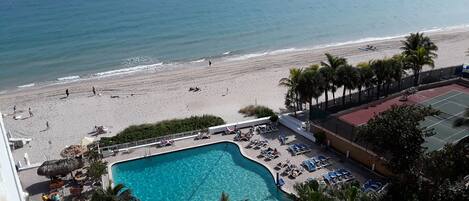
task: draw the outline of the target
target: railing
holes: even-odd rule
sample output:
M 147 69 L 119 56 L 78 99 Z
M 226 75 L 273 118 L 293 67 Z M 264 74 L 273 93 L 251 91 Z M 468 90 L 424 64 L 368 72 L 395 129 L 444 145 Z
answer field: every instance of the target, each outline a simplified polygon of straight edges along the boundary
M 104 151 L 113 151 L 123 149 L 129 149 L 134 147 L 148 145 L 157 143 L 163 140 L 170 140 L 184 137 L 197 135 L 200 132 L 202 132 L 202 130 L 193 130 L 195 131 L 191 131 L 183 132 L 175 134 L 167 135 L 159 137 L 152 138 L 135 141 L 131 142 L 113 145 L 101 147 L 99 149 L 100 154 Z

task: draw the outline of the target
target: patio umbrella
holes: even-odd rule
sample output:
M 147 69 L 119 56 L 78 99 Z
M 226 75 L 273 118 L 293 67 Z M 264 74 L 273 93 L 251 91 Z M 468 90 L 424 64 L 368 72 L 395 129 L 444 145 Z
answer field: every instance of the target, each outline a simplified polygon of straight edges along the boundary
M 60 175 L 65 175 L 71 173 L 72 171 L 83 167 L 84 165 L 83 161 L 81 159 L 73 158 L 67 158 L 65 159 L 53 160 L 44 162 L 37 170 L 37 174 L 43 176 L 48 176 L 50 177 Z
M 60 155 L 65 158 L 71 158 L 82 155 L 84 153 L 87 151 L 87 148 L 83 146 L 79 145 L 72 145 L 67 147 L 61 151 Z

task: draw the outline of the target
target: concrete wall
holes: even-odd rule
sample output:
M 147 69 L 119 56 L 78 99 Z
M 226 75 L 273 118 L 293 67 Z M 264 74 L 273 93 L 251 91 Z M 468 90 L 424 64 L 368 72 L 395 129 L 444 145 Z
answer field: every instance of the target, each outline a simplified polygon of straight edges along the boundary
M 386 162 L 377 155 L 370 150 L 368 150 L 346 139 L 339 136 L 328 130 L 316 125 L 312 125 L 311 128 L 313 132 L 324 131 L 326 134 L 326 138 L 325 143 L 350 158 L 362 164 L 370 169 L 375 171 L 383 175 L 389 176 L 393 174 L 386 168 L 385 164 Z
M 16 173 L 14 162 L 8 142 L 9 143 L 4 126 L 2 114 L 0 112 L 0 201 L 23 201 L 27 200 L 27 194 L 23 192 L 23 191 L 17 172 Z

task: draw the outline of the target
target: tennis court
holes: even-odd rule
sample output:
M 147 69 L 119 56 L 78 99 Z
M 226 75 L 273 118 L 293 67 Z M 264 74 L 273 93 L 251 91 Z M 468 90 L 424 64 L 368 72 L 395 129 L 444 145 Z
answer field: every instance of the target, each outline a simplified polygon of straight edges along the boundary
M 464 115 L 465 109 L 469 107 L 469 94 L 461 91 L 452 90 L 444 94 L 434 97 L 418 104 L 427 106 L 431 106 L 433 108 L 441 111 L 441 115 L 427 117 L 421 124 L 421 125 L 435 130 L 436 135 L 429 137 L 427 137 L 424 146 L 429 148 L 427 151 L 440 150 L 445 144 L 450 143 L 456 142 L 469 135 L 469 130 L 465 127 L 453 127 L 453 123 L 458 117 L 462 117 Z
M 465 108 L 469 108 L 469 88 L 465 86 L 457 84 L 451 84 L 449 85 L 441 86 L 420 91 L 408 97 L 407 101 L 401 101 L 399 96 L 383 101 L 378 101 L 365 107 L 362 107 L 342 114 L 338 117 L 339 121 L 345 122 L 348 125 L 356 127 L 367 123 L 374 116 L 389 109 L 393 105 L 414 104 L 426 106 L 430 106 L 441 111 L 441 114 L 437 116 L 427 117 L 425 121 L 421 122 L 421 125 L 435 130 L 435 136 L 427 137 L 424 146 L 428 148 L 428 151 L 438 150 L 444 147 L 445 144 L 450 143 L 454 143 L 469 135 L 469 130 L 467 127 L 453 128 L 453 123 L 458 116 L 460 117 L 464 114 Z M 350 130 L 351 134 L 354 129 L 347 129 L 350 127 L 344 127 L 345 124 L 337 124 L 336 122 L 336 128 L 341 129 L 341 133 Z

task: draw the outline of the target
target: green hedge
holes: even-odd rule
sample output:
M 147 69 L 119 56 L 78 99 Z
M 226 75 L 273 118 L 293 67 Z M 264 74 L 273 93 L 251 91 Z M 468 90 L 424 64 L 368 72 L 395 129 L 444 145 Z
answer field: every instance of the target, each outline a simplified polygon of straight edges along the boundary
M 272 109 L 269 108 L 264 106 L 258 106 L 250 105 L 240 109 L 238 112 L 245 115 L 246 116 L 255 116 L 258 118 L 267 117 L 275 115 L 275 114 Z
M 158 137 L 173 134 L 189 131 L 203 129 L 207 129 L 208 127 L 220 125 L 225 124 L 224 120 L 220 117 L 209 115 L 205 115 L 201 116 L 193 116 L 189 118 L 168 120 L 163 121 L 152 124 L 133 125 L 125 129 L 119 133 L 115 136 L 111 137 L 104 137 L 100 139 L 100 146 L 106 146 L 124 143 L 146 139 Z

